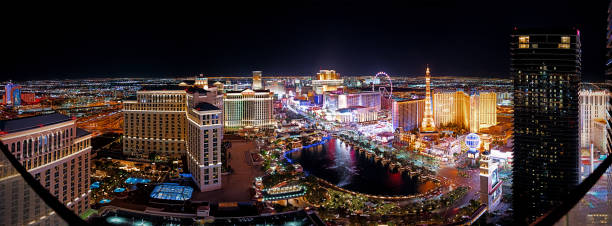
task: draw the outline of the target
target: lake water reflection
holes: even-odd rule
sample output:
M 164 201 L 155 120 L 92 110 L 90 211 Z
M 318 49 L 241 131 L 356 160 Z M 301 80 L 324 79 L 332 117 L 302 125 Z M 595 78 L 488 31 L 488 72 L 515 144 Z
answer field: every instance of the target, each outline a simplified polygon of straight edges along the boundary
M 392 172 L 386 167 L 376 162 L 373 158 L 369 158 L 365 155 L 360 153 L 352 147 L 339 139 L 331 138 L 327 143 L 298 151 L 292 152 L 286 156 L 301 164 L 305 172 L 326 180 L 336 185 L 352 191 L 369 194 L 376 195 L 396 196 L 401 195 L 411 195 L 419 192 L 423 192 L 423 188 L 431 186 L 421 187 L 416 177 L 412 178 L 406 173 Z

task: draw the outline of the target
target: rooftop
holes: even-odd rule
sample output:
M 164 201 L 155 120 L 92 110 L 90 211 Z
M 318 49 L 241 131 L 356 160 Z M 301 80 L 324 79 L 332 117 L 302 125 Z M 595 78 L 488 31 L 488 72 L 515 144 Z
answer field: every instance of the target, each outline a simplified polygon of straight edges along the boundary
M 574 35 L 579 34 L 579 31 L 575 28 L 555 27 L 557 28 L 519 28 L 515 27 L 513 33 L 514 35 L 525 34 L 533 35 L 550 34 L 555 34 Z
M 424 98 L 417 98 L 413 99 L 409 98 L 405 98 L 395 97 L 395 96 L 391 98 L 397 102 L 412 101 L 417 100 L 421 100 Z
M 91 133 L 83 129 L 79 128 L 77 128 L 76 131 L 76 138 L 82 137 L 87 135 L 91 134 Z
M 72 120 L 72 118 L 68 116 L 58 113 L 53 113 L 51 114 L 40 115 L 34 116 L 0 121 L 0 131 L 2 132 L 11 133 L 33 129 L 40 127 L 45 126 L 66 122 Z
M 185 90 L 185 88 L 177 85 L 146 85 L 145 87 L 144 85 L 140 91 L 156 91 L 173 90 Z
M 202 103 L 199 103 L 193 108 L 199 111 L 207 111 L 216 110 L 220 110 L 219 108 L 209 103 L 205 102 L 200 102 Z
M 202 88 L 197 87 L 193 86 L 190 87 L 185 90 L 189 93 L 193 93 L 195 92 L 202 93 L 208 93 L 209 91 Z
M 263 90 L 257 90 L 245 89 L 243 90 L 227 90 L 226 93 L 241 93 L 246 90 L 249 90 L 257 93 L 258 92 L 264 92 L 268 93 L 271 91 L 267 89 Z
M 137 96 L 127 96 L 129 97 L 124 97 L 123 100 L 132 101 L 137 101 Z
M 150 196 L 151 198 L 169 200 L 177 200 L 182 201 L 190 199 L 193 191 L 193 188 L 186 186 L 181 186 L 175 183 L 163 183 L 156 186 Z

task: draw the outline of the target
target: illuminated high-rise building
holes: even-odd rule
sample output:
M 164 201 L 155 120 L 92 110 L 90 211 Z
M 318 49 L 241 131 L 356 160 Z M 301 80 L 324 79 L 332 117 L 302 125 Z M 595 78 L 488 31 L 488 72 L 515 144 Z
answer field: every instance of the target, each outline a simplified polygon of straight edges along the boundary
M 196 77 L 195 80 L 194 86 L 204 89 L 208 89 L 208 78 L 204 77 L 203 78 L 203 74 L 200 74 L 199 77 Z
M 340 78 L 340 74 L 333 70 L 320 70 L 320 72 L 315 76 L 315 80 L 312 80 L 312 86 L 314 90 L 317 95 L 321 95 L 329 91 L 335 91 L 339 88 L 343 86 L 344 81 Z
M 454 99 L 455 93 L 454 91 L 442 91 L 440 92 L 436 92 L 433 94 L 434 114 L 434 120 L 436 125 L 441 126 L 447 125 L 455 122 L 455 108 L 454 110 L 455 103 Z
M 222 165 L 221 156 L 221 145 L 223 137 L 223 112 L 218 106 L 193 96 L 193 98 L 188 97 L 187 110 L 187 119 L 188 123 L 187 128 L 186 154 L 187 164 L 194 180 L 201 191 L 208 191 L 220 189 L 222 187 L 221 174 Z
M 262 71 L 253 71 L 252 86 L 252 90 L 262 90 L 264 89 L 262 79 Z
M 21 105 L 21 86 L 17 85 L 14 84 L 9 82 L 5 87 L 5 93 L 3 97 L 3 104 L 6 105 L 13 106 L 17 106 Z
M 425 104 L 423 116 L 423 120 L 421 126 L 421 132 L 435 132 L 436 130 L 435 123 L 433 117 L 433 108 L 431 92 L 430 87 L 430 79 L 431 79 L 429 66 L 428 68 L 428 65 L 426 69 L 426 74 L 425 78 L 426 82 L 426 89 Z
M 592 126 L 590 132 L 589 138 L 590 138 L 589 142 L 592 144 L 594 149 L 599 151 L 602 153 L 609 153 L 609 137 L 607 132 L 608 128 L 607 121 L 601 118 L 595 118 L 597 119 L 593 119 Z
M 186 124 L 186 90 L 182 87 L 177 86 L 175 87 L 146 87 L 137 92 L 137 96 L 136 100 L 125 100 L 123 109 L 124 121 L 123 153 L 133 158 L 137 158 L 148 159 L 150 155 L 156 154 L 161 156 L 173 158 L 178 158 L 185 154 Z
M 477 133 L 483 128 L 486 128 L 497 124 L 496 103 L 496 93 L 492 92 L 479 92 L 470 96 L 470 103 L 469 124 L 470 132 Z
M 538 30 L 522 30 L 516 29 L 511 36 L 511 72 L 514 78 L 514 137 L 513 182 L 512 186 L 515 221 L 519 224 L 533 221 L 561 203 L 579 182 L 579 129 L 578 125 L 579 103 L 578 92 L 581 74 L 581 53 L 580 32 L 574 29 Z
M 332 93 L 325 93 L 323 97 L 324 98 L 323 105 L 324 108 L 332 111 L 338 109 L 354 107 L 363 107 L 372 108 L 376 110 L 380 110 L 381 102 L 381 92 L 364 91 L 366 92 L 352 93 L 344 93 L 340 94 Z
M 76 127 L 76 119 L 57 113 L 0 121 L 0 139 L 11 153 L 32 176 L 57 199 L 77 214 L 81 214 L 89 209 L 91 191 L 89 190 L 91 169 L 90 163 L 91 151 L 91 133 Z M 55 213 L 39 200 L 38 196 L 22 178 L 16 174 L 10 173 L 11 165 L 0 164 L 0 219 L 13 225 L 56 225 Z
M 590 90 L 582 90 L 578 93 L 579 95 L 579 117 L 580 139 L 580 148 L 589 148 L 590 144 L 593 139 L 592 135 L 595 121 L 597 119 L 606 120 L 608 119 L 607 112 L 609 104 L 610 99 L 608 90 L 602 90 L 596 91 Z
M 236 130 L 244 128 L 274 128 L 276 124 L 274 120 L 273 110 L 273 93 L 267 90 L 253 90 L 247 89 L 242 91 L 227 91 L 224 95 L 224 123 L 226 129 L 231 130 Z
M 479 97 L 479 121 L 480 121 L 479 125 L 479 129 L 480 129 L 496 125 L 497 123 L 497 96 L 495 92 L 480 92 L 477 94 Z
M 434 120 L 437 126 L 443 126 L 453 124 L 462 128 L 469 129 L 470 127 L 469 123 L 470 121 L 470 96 L 462 91 L 441 91 L 433 94 L 434 112 Z
M 223 92 L 224 90 L 224 86 L 226 86 L 222 83 L 218 81 L 217 81 L 213 83 L 213 86 L 215 86 L 219 92 Z
M 394 131 L 400 128 L 404 131 L 410 131 L 414 129 L 418 129 L 423 121 L 423 117 L 425 105 L 425 99 L 412 99 L 392 98 L 391 108 L 393 129 Z
M 124 101 L 124 121 L 123 152 L 132 158 L 149 159 L 151 155 L 155 154 L 164 158 L 179 158 L 186 155 L 188 169 L 192 174 L 194 181 L 201 191 L 209 191 L 221 188 L 221 145 L 223 134 L 223 94 L 214 87 L 207 87 L 207 80 L 196 78 L 197 85 L 186 87 L 178 86 L 145 87 L 137 93 L 137 99 Z

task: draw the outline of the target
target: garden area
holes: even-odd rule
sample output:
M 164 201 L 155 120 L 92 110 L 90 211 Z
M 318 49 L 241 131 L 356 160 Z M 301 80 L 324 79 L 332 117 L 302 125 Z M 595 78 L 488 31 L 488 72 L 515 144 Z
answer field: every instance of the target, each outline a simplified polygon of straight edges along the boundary
M 354 216 L 354 220 L 359 222 L 365 219 L 358 219 L 362 217 L 385 219 L 398 222 L 398 220 L 414 222 L 424 221 L 432 219 L 442 220 L 442 218 L 433 212 L 438 209 L 448 207 L 465 196 L 468 191 L 468 187 L 459 187 L 450 192 L 439 197 L 421 201 L 416 200 L 408 203 L 393 201 L 387 201 L 376 199 L 372 199 L 360 194 L 355 195 L 327 188 L 322 185 L 313 177 L 307 177 L 304 182 L 308 189 L 305 198 L 309 203 L 317 207 L 322 217 L 330 219 L 338 218 L 338 216 Z

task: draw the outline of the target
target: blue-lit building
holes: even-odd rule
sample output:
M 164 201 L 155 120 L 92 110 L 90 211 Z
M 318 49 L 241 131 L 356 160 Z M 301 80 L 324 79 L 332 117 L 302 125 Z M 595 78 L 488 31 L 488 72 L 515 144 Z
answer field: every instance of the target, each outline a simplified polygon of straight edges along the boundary
M 5 87 L 5 93 L 3 99 L 3 104 L 6 105 L 13 106 L 17 106 L 21 105 L 21 86 L 17 85 L 14 84 L 9 82 Z

